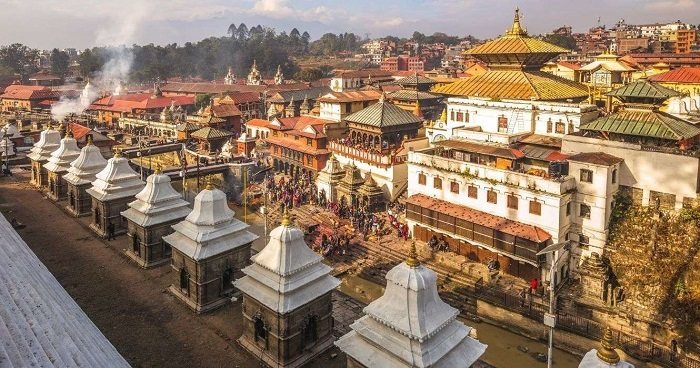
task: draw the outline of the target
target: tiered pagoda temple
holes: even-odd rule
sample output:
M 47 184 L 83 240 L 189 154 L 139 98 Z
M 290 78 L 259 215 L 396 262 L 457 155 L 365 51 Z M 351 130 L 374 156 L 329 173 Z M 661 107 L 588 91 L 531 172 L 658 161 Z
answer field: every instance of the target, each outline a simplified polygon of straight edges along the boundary
M 77 217 L 86 216 L 91 213 L 91 197 L 86 190 L 92 186 L 92 181 L 96 180 L 96 174 L 100 172 L 107 164 L 107 160 L 102 156 L 99 148 L 93 144 L 92 134 L 87 136 L 87 144 L 81 149 L 80 154 L 71 164 L 63 178 L 66 182 L 69 202 L 66 207 L 67 211 Z
M 64 200 L 67 196 L 67 182 L 63 177 L 70 167 L 71 162 L 78 158 L 82 151 L 77 147 L 77 142 L 73 137 L 71 129 L 66 129 L 65 137 L 61 140 L 59 148 L 52 153 L 44 167 L 48 176 L 48 191 L 47 196 L 54 201 Z
M 234 213 L 228 206 L 226 194 L 209 182 L 206 188 L 195 197 L 193 209 L 184 220 L 172 226 L 175 232 L 162 238 L 172 249 L 171 265 L 176 272 L 176 283 L 170 286 L 169 291 L 196 312 L 203 313 L 218 307 L 229 301 L 234 289 L 232 282 L 240 274 L 240 270 L 249 264 L 252 243 L 259 237 L 248 230 L 249 225 L 235 218 Z
M 364 183 L 361 172 L 357 166 L 353 162 L 345 167 L 345 174 L 341 180 L 339 181 L 336 189 L 339 203 L 343 203 L 349 206 L 358 206 L 360 201 L 358 191 Z
M 243 292 L 243 313 L 245 329 L 238 342 L 254 356 L 270 366 L 281 367 L 300 367 L 332 346 L 334 338 L 332 332 L 334 323 L 332 313 L 333 304 L 331 298 L 332 291 L 339 285 L 340 281 L 330 275 L 331 268 L 323 263 L 323 259 L 308 247 L 304 240 L 304 233 L 299 229 L 291 226 L 288 213 L 285 212 L 280 226 L 270 231 L 270 239 L 266 247 L 252 258 L 252 264 L 243 270 L 246 276 L 236 281 L 235 285 Z
M 47 162 L 50 157 L 52 152 L 59 148 L 61 137 L 59 131 L 55 130 L 48 124 L 47 128 L 41 132 L 39 141 L 34 144 L 28 156 L 31 161 L 31 183 L 40 188 L 48 186 L 48 175 L 46 170 L 43 165 Z
M 334 343 L 347 355 L 348 367 L 372 367 L 395 368 L 422 367 L 471 367 L 485 351 L 487 346 L 470 336 L 471 328 L 456 320 L 459 311 L 442 301 L 437 292 L 437 274 L 419 263 L 413 242 L 408 258 L 387 273 L 387 286 L 383 295 L 364 308 L 365 315 L 350 326 L 352 330 Z
M 389 93 L 387 97 L 397 106 L 414 114 L 414 115 L 423 117 L 428 120 L 437 118 L 443 108 L 442 101 L 444 97 L 430 92 L 431 88 L 437 83 L 434 80 L 414 73 L 414 75 L 400 79 L 395 83 L 400 85 L 401 89 Z
M 136 196 L 136 200 L 128 204 L 129 209 L 120 213 L 127 219 L 128 225 L 127 233 L 130 239 L 131 247 L 126 249 L 125 253 L 139 265 L 145 268 L 157 266 L 170 261 L 171 257 L 171 247 L 161 238 L 173 232 L 172 225 L 184 219 L 191 212 L 187 201 L 183 200 L 180 194 L 172 188 L 170 176 L 164 175 L 159 167 L 155 172 L 146 179 L 146 186 Z
M 113 157 L 109 159 L 106 166 L 96 175 L 96 179 L 92 183 L 92 187 L 85 190 L 92 198 L 92 206 L 93 220 L 90 227 L 94 232 L 103 237 L 108 237 L 110 226 L 114 227 L 114 235 L 124 234 L 127 229 L 127 221 L 121 216 L 121 212 L 127 209 L 127 204 L 133 200 L 135 195 L 143 189 L 145 184 L 136 172 L 131 168 L 127 159 L 118 152 Z

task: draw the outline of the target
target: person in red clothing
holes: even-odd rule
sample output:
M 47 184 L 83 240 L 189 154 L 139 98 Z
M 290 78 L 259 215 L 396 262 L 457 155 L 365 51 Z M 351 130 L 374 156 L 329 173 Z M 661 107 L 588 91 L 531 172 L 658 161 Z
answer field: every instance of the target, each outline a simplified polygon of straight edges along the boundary
M 538 280 L 537 278 L 533 278 L 530 282 L 530 294 L 537 291 L 538 285 Z

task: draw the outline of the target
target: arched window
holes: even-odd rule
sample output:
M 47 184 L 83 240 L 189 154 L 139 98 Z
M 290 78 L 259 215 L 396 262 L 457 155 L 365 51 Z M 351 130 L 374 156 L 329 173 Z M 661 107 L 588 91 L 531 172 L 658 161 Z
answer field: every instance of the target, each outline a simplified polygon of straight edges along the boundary
M 254 321 L 254 341 L 257 342 L 263 342 L 265 346 L 266 350 L 267 348 L 267 328 L 264 323 L 260 317 L 256 317 Z
M 304 342 L 306 346 L 312 345 L 318 339 L 317 316 L 309 316 L 306 320 L 303 329 L 302 334 L 304 338 Z
M 222 291 L 225 291 L 232 288 L 232 284 L 231 284 L 233 277 L 233 268 L 229 267 L 223 271 L 222 276 Z
M 138 235 L 135 232 L 132 237 L 132 248 L 134 253 L 140 256 L 140 243 Z
M 186 268 L 182 267 L 181 269 L 180 267 L 180 287 L 181 291 L 186 292 L 187 295 L 189 295 L 189 275 Z

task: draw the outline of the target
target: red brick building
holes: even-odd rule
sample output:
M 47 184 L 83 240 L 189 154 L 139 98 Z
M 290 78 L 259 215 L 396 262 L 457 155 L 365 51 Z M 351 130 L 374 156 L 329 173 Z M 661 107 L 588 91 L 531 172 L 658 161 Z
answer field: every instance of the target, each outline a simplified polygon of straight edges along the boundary
M 406 56 L 403 55 L 395 57 L 390 57 L 383 60 L 381 64 L 380 69 L 384 71 L 424 71 L 425 66 L 423 61 L 421 57 L 415 56 Z

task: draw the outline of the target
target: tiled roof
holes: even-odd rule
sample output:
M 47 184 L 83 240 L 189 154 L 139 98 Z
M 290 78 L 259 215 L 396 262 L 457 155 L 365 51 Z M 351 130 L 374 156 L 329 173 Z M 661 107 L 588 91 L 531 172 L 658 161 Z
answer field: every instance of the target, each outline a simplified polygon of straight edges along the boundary
M 87 110 L 101 110 L 106 111 L 129 112 L 140 109 L 156 110 L 171 106 L 174 102 L 174 106 L 183 106 L 194 105 L 194 97 L 188 96 L 173 96 L 155 97 L 150 93 L 137 93 L 105 97 L 94 102 L 90 106 Z
M 381 92 L 374 90 L 364 90 L 360 91 L 336 92 L 327 93 L 317 100 L 320 102 L 332 103 L 343 102 L 356 102 L 367 101 L 380 100 Z
M 260 102 L 260 94 L 257 92 L 232 92 L 226 94 L 235 104 L 239 104 L 256 102 Z
M 504 99 L 513 99 L 528 100 L 533 98 L 539 100 L 561 100 L 583 98 L 588 97 L 588 90 L 585 85 L 541 71 L 501 70 L 492 70 L 481 75 L 468 78 L 434 89 L 434 92 L 446 95 L 459 96 L 486 97 Z
M 207 94 L 224 94 L 234 92 L 261 92 L 265 90 L 267 86 L 253 86 L 233 84 L 234 85 L 207 83 L 193 83 L 173 82 L 169 82 L 160 87 L 163 92 L 196 94 L 194 93 Z
M 581 125 L 579 130 L 588 131 L 597 131 L 627 135 L 649 137 L 672 140 L 687 139 L 700 135 L 700 128 L 697 127 L 675 116 L 661 112 L 650 107 L 628 107 L 623 110 Z
M 400 85 L 421 85 L 425 84 L 432 85 L 436 83 L 436 81 L 418 74 L 416 74 L 397 80 L 396 83 Z
M 193 123 L 187 122 L 188 123 L 183 123 L 177 124 L 176 129 L 178 131 L 186 131 L 191 132 L 199 130 L 200 128 L 199 126 Z
M 51 73 L 43 72 L 39 72 L 32 75 L 27 79 L 30 80 L 35 80 L 39 81 L 52 80 L 61 80 L 61 77 L 58 76 Z
M 690 83 L 695 83 L 700 84 L 700 67 L 681 67 L 676 69 L 672 70 L 649 77 L 649 80 L 656 82 Z
M 211 127 L 206 127 L 196 131 L 191 134 L 192 137 L 208 140 L 209 139 L 213 139 L 224 138 L 232 136 L 233 134 L 227 131 Z
M 326 149 L 319 149 L 306 145 L 305 142 L 298 141 L 294 139 L 288 139 L 277 137 L 269 137 L 265 139 L 268 143 L 291 149 L 302 153 L 314 155 L 321 155 L 330 153 L 330 151 Z
M 524 153 L 518 149 L 512 148 L 506 145 L 493 143 L 479 143 L 457 139 L 450 139 L 434 142 L 435 145 L 467 152 L 477 153 L 486 155 L 499 157 L 513 160 L 525 157 Z
M 504 36 L 485 43 L 468 50 L 466 53 L 475 56 L 490 54 L 531 54 L 538 53 L 559 54 L 568 52 L 568 50 L 545 41 L 527 36 Z
M 438 99 L 443 98 L 443 96 L 427 92 L 411 90 L 402 89 L 397 91 L 389 93 L 387 96 L 391 99 L 412 100 L 423 100 Z
M 240 110 L 233 104 L 222 104 L 218 105 L 213 105 L 211 109 L 212 114 L 217 117 L 222 118 L 236 116 L 241 116 Z
M 50 88 L 39 86 L 15 85 L 11 85 L 6 88 L 4 92 L 0 97 L 2 99 L 32 100 L 56 99 L 59 97 L 58 92 L 52 91 Z
M 380 127 L 398 126 L 408 124 L 413 124 L 420 123 L 424 120 L 401 108 L 389 102 L 379 100 L 381 101 L 364 109 L 354 113 L 346 117 L 345 120 L 350 122 L 372 126 L 382 128 Z
M 633 68 L 625 63 L 617 60 L 596 60 L 580 68 L 581 71 L 595 71 L 601 68 L 609 71 L 616 72 L 631 72 L 637 69 Z
M 270 121 L 262 119 L 251 119 L 246 122 L 246 126 L 264 127 L 268 127 L 270 123 Z
M 559 61 L 556 63 L 566 68 L 574 70 L 578 70 L 582 67 L 578 64 L 575 64 L 575 63 L 563 61 Z
M 422 194 L 417 194 L 407 198 L 407 203 L 412 204 L 464 220 L 514 236 L 529 240 L 537 243 L 541 243 L 551 239 L 551 235 L 544 230 L 536 226 L 529 225 L 502 217 L 496 216 L 489 213 L 480 211 L 464 206 L 432 198 Z
M 568 160 L 571 161 L 587 163 L 598 165 L 606 166 L 610 166 L 624 161 L 623 159 L 613 155 L 603 152 L 587 152 L 585 153 L 580 153 L 569 157 Z
M 641 79 L 625 85 L 608 93 L 607 95 L 622 98 L 645 98 L 665 100 L 671 97 L 678 96 L 681 94 L 680 93 L 656 83 L 651 82 L 645 79 Z
M 343 71 L 336 74 L 337 77 L 350 78 L 367 78 L 371 76 L 372 78 L 391 77 L 392 73 L 388 71 L 384 71 L 377 69 L 366 69 L 362 70 Z
M 320 95 L 324 95 L 333 91 L 327 86 L 320 86 L 322 87 L 307 88 L 299 90 L 277 92 L 275 95 L 267 99 L 267 102 L 281 103 L 283 102 L 287 103 L 292 100 L 297 101 L 301 101 L 305 98 L 314 99 Z

